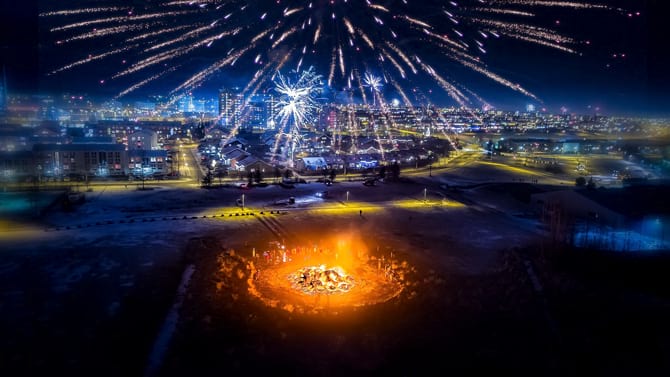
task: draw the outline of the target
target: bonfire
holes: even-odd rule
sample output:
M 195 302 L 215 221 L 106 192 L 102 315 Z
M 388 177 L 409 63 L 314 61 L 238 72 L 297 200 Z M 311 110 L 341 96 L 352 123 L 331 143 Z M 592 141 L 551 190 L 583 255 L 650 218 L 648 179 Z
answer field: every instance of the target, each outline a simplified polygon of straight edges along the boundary
M 328 268 L 324 265 L 318 266 L 311 266 L 300 268 L 296 273 L 289 275 L 289 280 L 294 288 L 308 294 L 339 293 L 347 293 L 353 286 L 354 281 L 352 277 L 348 276 L 341 268 L 337 267 Z

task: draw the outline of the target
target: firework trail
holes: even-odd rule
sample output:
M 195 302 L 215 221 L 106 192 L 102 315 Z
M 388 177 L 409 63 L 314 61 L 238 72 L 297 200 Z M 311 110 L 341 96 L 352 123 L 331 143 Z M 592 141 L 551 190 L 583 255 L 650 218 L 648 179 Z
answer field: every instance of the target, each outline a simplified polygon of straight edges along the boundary
M 72 62 L 51 69 L 52 75 L 75 68 L 83 64 L 116 59 L 121 53 L 130 65 L 104 74 L 128 87 L 118 94 L 123 96 L 166 76 L 185 73 L 191 76 L 171 92 L 177 95 L 198 87 L 218 73 L 228 71 L 238 60 L 247 67 L 277 72 L 279 67 L 267 67 L 268 62 L 278 63 L 288 51 L 293 51 L 289 62 L 293 67 L 314 66 L 319 71 L 328 72 L 327 83 L 338 89 L 364 85 L 373 92 L 373 103 L 377 93 L 361 73 L 384 72 L 385 80 L 401 94 L 403 87 L 412 87 L 423 78 L 431 80 L 461 106 L 470 106 L 479 99 L 471 91 L 458 89 L 469 86 L 462 78 L 448 76 L 452 66 L 464 67 L 476 76 L 483 76 L 510 90 L 538 99 L 531 91 L 495 72 L 484 63 L 488 44 L 505 40 L 530 44 L 574 54 L 583 42 L 542 23 L 554 9 L 576 12 L 596 12 L 619 11 L 604 4 L 587 1 L 495 0 L 427 1 L 390 0 L 377 3 L 372 0 L 334 0 L 330 1 L 266 0 L 247 2 L 240 0 L 159 0 L 124 6 L 117 1 L 88 0 L 81 8 L 66 9 L 55 7 L 39 14 L 59 44 L 90 47 L 90 52 L 83 56 L 74 56 Z M 263 75 L 269 86 L 274 75 Z M 210 65 L 193 64 L 208 59 Z

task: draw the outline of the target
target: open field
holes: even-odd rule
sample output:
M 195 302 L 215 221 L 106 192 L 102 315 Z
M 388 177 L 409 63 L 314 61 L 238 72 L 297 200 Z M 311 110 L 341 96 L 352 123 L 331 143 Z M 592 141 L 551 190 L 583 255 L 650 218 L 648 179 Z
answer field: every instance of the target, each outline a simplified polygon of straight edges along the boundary
M 289 189 L 273 186 L 243 190 L 230 188 L 192 190 L 154 184 L 151 190 L 92 191 L 84 204 L 67 213 L 56 207 L 37 220 L 18 222 L 1 236 L 0 283 L 0 374 L 11 376 L 36 375 L 255 375 L 261 373 L 317 375 L 432 375 L 432 371 L 463 373 L 507 372 L 524 375 L 627 374 L 667 372 L 669 330 L 663 321 L 669 310 L 667 291 L 651 289 L 651 283 L 628 286 L 617 285 L 616 278 L 594 279 L 597 263 L 592 262 L 578 269 L 579 261 L 557 257 L 538 221 L 519 215 L 530 211 L 526 193 L 546 188 L 512 179 L 514 171 L 484 162 L 488 180 L 476 180 L 482 173 L 472 166 L 366 187 L 359 182 L 309 183 Z M 271 306 L 249 293 L 247 262 L 274 240 L 290 246 L 319 245 L 342 238 L 355 240 L 370 256 L 407 262 L 402 292 L 388 301 L 368 305 L 335 307 L 321 302 L 317 311 L 286 305 Z M 641 263 L 637 275 L 650 271 Z M 328 197 L 316 196 L 327 189 Z M 625 332 L 612 332 L 627 325 Z M 244 194 L 244 209 L 238 204 Z

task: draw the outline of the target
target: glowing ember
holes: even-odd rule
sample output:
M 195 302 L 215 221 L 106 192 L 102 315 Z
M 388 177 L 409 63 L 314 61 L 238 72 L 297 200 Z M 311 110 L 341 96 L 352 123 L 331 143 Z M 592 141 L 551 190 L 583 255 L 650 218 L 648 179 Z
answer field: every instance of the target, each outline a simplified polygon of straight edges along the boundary
M 310 266 L 299 269 L 296 273 L 289 275 L 289 280 L 293 288 L 308 294 L 318 294 L 347 293 L 353 286 L 354 279 L 349 276 L 339 267 L 328 268 L 324 265 L 319 266 Z

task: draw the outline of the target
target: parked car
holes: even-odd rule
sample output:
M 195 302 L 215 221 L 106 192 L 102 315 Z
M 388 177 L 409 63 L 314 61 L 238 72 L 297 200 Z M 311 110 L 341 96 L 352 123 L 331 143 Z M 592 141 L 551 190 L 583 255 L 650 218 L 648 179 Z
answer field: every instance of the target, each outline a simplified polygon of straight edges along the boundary
M 376 179 L 374 178 L 368 178 L 362 183 L 366 186 L 375 186 L 376 184 Z

